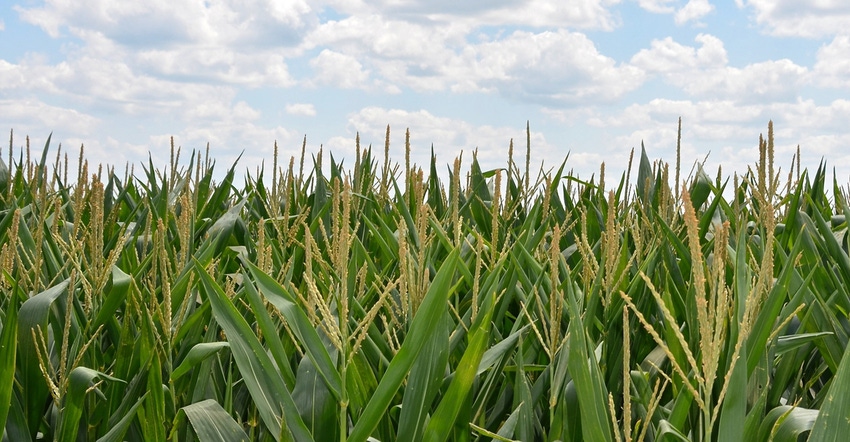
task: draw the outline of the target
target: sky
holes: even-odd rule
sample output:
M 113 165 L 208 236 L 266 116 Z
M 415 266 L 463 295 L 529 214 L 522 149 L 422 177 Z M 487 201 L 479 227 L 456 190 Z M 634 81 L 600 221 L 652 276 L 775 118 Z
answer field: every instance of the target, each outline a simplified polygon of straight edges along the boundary
M 567 158 L 567 169 L 587 180 L 605 162 L 608 177 L 619 177 L 628 164 L 630 151 L 644 144 L 650 158 L 675 163 L 678 118 L 682 118 L 682 169 L 704 161 L 710 176 L 722 165 L 724 175 L 744 172 L 758 160 L 758 137 L 774 121 L 777 167 L 787 172 L 799 144 L 804 167 L 815 168 L 824 159 L 841 184 L 850 183 L 850 2 L 843 0 L 449 0 L 207 0 L 203 1 L 15 0 L 0 2 L 0 130 L 14 132 L 13 148 L 21 148 L 28 134 L 37 151 L 51 132 L 53 149 L 60 143 L 73 159 L 82 144 L 90 162 L 118 165 L 147 163 L 149 154 L 157 166 L 167 166 L 171 139 L 185 151 L 209 148 L 219 167 L 228 168 L 241 153 L 240 170 L 271 164 L 277 142 L 282 163 L 299 154 L 305 135 L 308 155 L 323 151 L 352 166 L 357 134 L 381 156 L 388 124 L 392 160 L 403 164 L 405 130 L 410 128 L 411 162 L 427 166 L 432 147 L 442 168 L 462 152 L 467 165 L 474 149 L 484 169 L 504 167 L 512 139 L 518 156 L 525 154 L 527 122 L 531 129 L 532 163 L 556 168 Z M 9 163 L 6 142 L 0 158 Z

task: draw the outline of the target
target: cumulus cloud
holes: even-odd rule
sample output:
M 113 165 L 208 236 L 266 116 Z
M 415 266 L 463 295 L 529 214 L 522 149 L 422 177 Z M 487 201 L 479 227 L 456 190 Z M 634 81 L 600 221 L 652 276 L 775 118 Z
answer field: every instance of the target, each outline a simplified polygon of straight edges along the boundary
M 311 117 L 316 115 L 316 110 L 314 104 L 304 103 L 293 103 L 285 105 L 285 110 L 288 114 L 292 115 L 303 116 L 307 116 Z
M 690 0 L 687 4 L 676 12 L 674 18 L 676 24 L 681 25 L 690 21 L 698 20 L 714 10 L 714 6 L 709 3 L 708 0 Z
M 457 1 L 451 0 L 415 1 L 381 0 L 367 2 L 361 1 L 335 0 L 327 3 L 339 12 L 352 15 L 380 14 L 384 16 L 403 19 L 413 17 L 421 17 L 428 21 L 447 23 L 461 23 L 490 26 L 565 27 L 575 29 L 593 29 L 612 30 L 618 25 L 618 21 L 609 8 L 619 0 L 575 0 L 568 2 L 553 0 L 492 0 Z
M 548 103 L 574 104 L 596 100 L 606 101 L 615 99 L 640 86 L 643 80 L 643 72 L 633 66 L 619 65 L 612 59 L 599 53 L 592 41 L 584 34 L 560 30 L 556 32 L 533 33 L 518 31 L 501 40 L 474 45 L 464 53 L 472 75 L 457 76 L 461 78 L 477 78 L 479 87 L 498 89 L 502 94 L 520 99 Z
M 38 135 L 45 131 L 70 132 L 81 135 L 92 135 L 101 121 L 96 117 L 83 113 L 77 110 L 59 106 L 51 105 L 36 99 L 0 99 L 0 115 L 3 115 L 4 124 L 8 124 L 20 133 Z
M 821 47 L 817 53 L 817 59 L 814 69 L 814 73 L 813 77 L 818 84 L 826 87 L 837 88 L 846 88 L 850 87 L 850 56 L 850 36 L 846 35 L 838 35 L 830 43 Z
M 307 83 L 311 85 L 324 85 L 343 89 L 366 88 L 370 87 L 369 80 L 369 72 L 363 68 L 363 65 L 353 56 L 333 51 L 328 49 L 323 49 L 319 55 L 312 59 L 309 63 L 315 73 Z
M 653 13 L 664 14 L 673 13 L 675 10 L 674 4 L 679 0 L 637 0 L 640 7 L 648 11 Z
M 840 153 L 850 141 L 850 136 L 844 128 L 850 116 L 850 100 L 840 99 L 824 104 L 819 104 L 812 100 L 763 104 L 745 104 L 716 99 L 694 100 L 653 99 L 645 103 L 631 105 L 612 115 L 602 114 L 587 119 L 588 124 L 614 135 L 602 145 L 613 146 L 637 146 L 644 142 L 651 157 L 674 161 L 677 136 L 677 120 L 681 116 L 683 120 L 682 149 L 683 168 L 689 167 L 694 161 L 701 161 L 708 155 L 707 171 L 715 170 L 721 163 L 725 174 L 742 173 L 758 159 L 758 134 L 766 134 L 768 120 L 773 120 L 775 127 L 777 164 L 786 170 L 799 143 L 801 147 L 803 166 L 814 168 L 825 155 L 841 177 L 850 177 L 850 163 L 839 161 L 850 156 Z M 609 150 L 611 156 L 617 150 Z
M 47 0 L 43 6 L 28 8 L 15 6 L 22 20 L 40 27 L 55 39 L 69 34 L 82 41 L 82 46 L 70 51 L 71 58 L 81 52 L 121 59 L 135 68 L 157 77 L 247 85 L 251 87 L 269 86 L 284 87 L 293 85 L 284 57 L 296 54 L 302 38 L 318 21 L 310 7 L 302 0 L 276 2 L 256 0 L 248 3 L 225 1 L 203 2 L 173 2 L 164 0 L 136 3 L 97 0 L 93 2 L 78 2 L 66 0 Z
M 572 105 L 592 100 L 610 101 L 638 88 L 643 80 L 643 71 L 632 66 L 620 64 L 599 52 L 595 45 L 585 34 L 563 30 L 535 32 L 519 31 L 473 43 L 467 42 L 463 37 L 467 30 L 462 27 L 434 28 L 385 19 L 379 16 L 355 17 L 322 25 L 308 40 L 313 45 L 329 45 L 342 54 L 326 49 L 311 62 L 318 71 L 319 80 L 327 83 L 366 87 L 365 76 L 368 71 L 388 84 L 423 91 L 488 92 L 516 99 Z M 340 72 L 325 79 L 323 74 Z
M 671 36 L 661 40 L 653 40 L 649 49 L 642 49 L 632 57 L 631 63 L 649 72 L 662 73 L 678 72 L 684 70 L 723 67 L 727 62 L 727 54 L 723 42 L 717 37 L 706 34 L 698 34 L 695 41 L 701 44 L 700 48 L 686 46 L 674 41 Z
M 299 36 L 317 22 L 314 12 L 304 0 L 290 0 L 283 2 L 267 0 L 251 0 L 247 1 L 221 0 L 206 2 L 175 2 L 167 0 L 154 0 L 143 2 L 118 2 L 107 0 L 80 2 L 69 0 L 46 0 L 43 6 L 29 8 L 17 6 L 22 19 L 45 30 L 49 35 L 56 37 L 67 31 L 73 33 L 82 29 L 94 29 L 103 34 L 106 38 L 131 47 L 154 47 L 187 44 L 235 44 L 249 47 L 297 45 Z
M 429 165 L 432 145 L 437 155 L 438 166 L 449 164 L 462 152 L 465 161 L 470 159 L 474 150 L 479 149 L 478 158 L 482 168 L 496 168 L 505 166 L 508 158 L 508 148 L 512 139 L 518 144 L 514 151 L 518 159 L 525 152 L 525 121 L 520 122 L 514 127 L 477 125 L 461 119 L 439 116 L 425 110 L 412 111 L 394 108 L 366 107 L 348 116 L 349 137 L 335 137 L 325 144 L 335 151 L 354 152 L 354 134 L 359 133 L 362 145 L 383 146 L 388 124 L 390 128 L 390 157 L 402 162 L 405 154 L 404 150 L 405 130 L 409 127 L 411 134 L 411 162 L 424 166 Z M 564 157 L 566 152 L 554 154 L 556 147 L 550 144 L 541 133 L 532 132 L 532 160 L 537 163 L 545 158 Z
M 714 6 L 707 0 L 690 0 L 684 5 L 680 5 L 681 0 L 637 0 L 638 5 L 646 11 L 658 14 L 673 14 L 674 21 L 676 25 L 682 25 L 693 21 L 696 25 L 701 26 L 699 19 L 714 11 Z
M 446 87 L 445 69 L 455 56 L 455 48 L 466 44 L 465 37 L 469 29 L 465 26 L 454 24 L 436 26 L 388 18 L 381 15 L 354 15 L 341 20 L 324 23 L 304 40 L 307 48 L 326 47 L 312 63 L 323 64 L 326 71 L 338 71 L 342 74 L 351 65 L 359 68 L 364 65 L 384 82 L 391 85 L 412 87 L 418 90 L 440 90 Z M 355 79 L 362 79 L 366 72 L 353 71 Z M 366 83 L 360 82 L 360 87 L 367 87 Z M 327 64 L 320 57 L 326 57 Z
M 850 20 L 850 2 L 843 0 L 820 0 L 816 2 L 803 2 L 796 0 L 735 0 L 739 7 L 744 7 L 752 11 L 756 23 L 764 27 L 767 33 L 777 36 L 794 36 L 810 38 L 816 38 L 847 33 L 847 24 Z
M 706 34 L 699 34 L 694 40 L 701 44 L 699 48 L 683 45 L 668 37 L 662 40 L 654 40 L 648 49 L 643 49 L 632 57 L 631 63 L 651 73 L 661 74 L 667 82 L 681 89 L 692 96 L 703 97 L 719 97 L 737 101 L 748 102 L 771 100 L 795 100 L 802 86 L 809 80 L 809 70 L 787 59 L 773 60 L 748 64 L 742 68 L 728 66 L 727 54 L 722 41 L 716 37 Z

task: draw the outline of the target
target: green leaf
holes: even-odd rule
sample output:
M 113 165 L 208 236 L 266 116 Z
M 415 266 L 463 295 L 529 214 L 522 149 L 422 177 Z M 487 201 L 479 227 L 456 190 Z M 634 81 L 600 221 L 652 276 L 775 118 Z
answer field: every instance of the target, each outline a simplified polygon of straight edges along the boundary
M 336 399 L 341 398 L 342 382 L 334 364 L 315 328 L 295 297 L 272 278 L 247 260 L 243 260 L 243 264 L 248 268 L 256 285 L 270 303 L 275 306 L 285 319 L 307 354 L 313 362 L 325 382 Z
M 12 393 L 14 384 L 17 344 L 17 331 L 18 303 L 17 296 L 9 296 L 6 309 L 5 316 L 0 329 L 0 424 L 0 439 L 2 441 L 5 429 L 5 425 L 11 404 Z M 18 289 L 15 286 L 11 293 L 16 294 Z M 4 275 L 9 275 L 4 271 Z
M 349 436 L 349 440 L 355 442 L 364 442 L 378 425 L 392 400 L 411 368 L 431 334 L 440 322 L 439 318 L 444 314 L 447 308 L 446 303 L 454 289 L 452 284 L 459 262 L 458 254 L 460 249 L 455 249 L 442 264 L 426 294 L 416 314 L 411 323 L 409 331 L 400 348 L 381 379 L 377 388 Z
M 585 327 L 577 301 L 577 289 L 573 287 L 573 282 L 567 278 L 566 284 L 566 300 L 570 316 L 569 331 L 569 371 L 573 378 L 578 395 L 581 417 L 583 440 L 604 441 L 612 442 L 611 424 L 607 409 L 607 393 L 601 371 L 593 353 L 589 351 Z
M 297 369 L 294 389 L 292 391 L 292 398 L 303 420 L 314 438 L 320 441 L 339 440 L 339 409 L 338 404 L 322 379 L 310 357 L 304 356 L 301 360 Z M 330 340 L 323 336 L 323 344 L 335 360 L 339 351 L 332 347 Z
M 100 372 L 86 367 L 76 367 L 70 373 L 68 379 L 68 388 L 63 397 L 62 407 L 60 413 L 60 418 L 57 433 L 57 440 L 64 441 L 77 440 L 80 420 L 83 410 L 83 404 L 85 397 L 89 390 L 98 379 L 113 381 L 124 382 Z
M 514 349 L 516 344 L 520 338 L 530 326 L 527 324 L 516 331 L 503 340 L 487 349 L 483 355 L 476 374 L 480 375 L 484 372 L 492 367 L 500 360 L 504 357 L 506 353 Z
M 477 376 L 476 372 L 490 337 L 491 320 L 496 296 L 495 292 L 491 292 L 483 304 L 474 323 L 470 326 L 470 330 L 474 330 L 469 340 L 468 346 L 459 363 L 451 383 L 436 410 L 429 421 L 423 440 L 427 442 L 440 442 L 448 439 L 455 424 L 456 420 Z
M 48 387 L 39 367 L 36 347 L 33 337 L 33 330 L 40 329 L 43 336 L 47 337 L 48 317 L 52 303 L 67 291 L 70 281 L 67 279 L 28 299 L 21 305 L 18 317 L 18 355 L 19 369 L 22 375 L 20 379 L 24 403 L 24 409 L 32 439 L 35 438 L 49 392 Z
M 282 427 L 290 430 L 296 441 L 312 441 L 313 439 L 300 416 L 291 396 L 275 366 L 246 321 L 239 313 L 222 289 L 196 261 L 196 271 L 209 300 L 216 320 L 225 333 L 236 363 L 264 424 L 269 431 L 279 440 Z
M 674 441 L 687 442 L 691 442 L 691 440 L 668 422 L 667 420 L 661 420 L 659 426 L 658 434 L 656 440 L 661 442 Z
M 449 353 L 449 345 L 450 319 L 447 311 L 440 320 L 441 323 L 431 335 L 422 352 L 422 356 L 416 360 L 410 372 L 407 386 L 405 387 L 398 427 L 398 434 L 403 435 L 411 442 L 417 442 L 421 440 L 431 405 L 441 385 L 448 361 Z
M 650 212 L 654 212 L 657 208 L 654 208 L 650 205 L 654 198 L 655 188 L 655 177 L 653 173 L 652 166 L 646 152 L 643 142 L 641 142 L 641 155 L 639 165 L 636 189 L 638 196 L 643 203 L 644 207 Z
M 824 336 L 831 336 L 835 334 L 831 332 L 818 332 L 814 333 L 809 333 L 779 336 L 777 340 L 775 351 L 777 356 L 792 350 L 794 350 L 806 344 L 814 341 Z
M 229 342 L 211 342 L 209 343 L 199 343 L 193 346 L 177 368 L 171 373 L 171 379 L 176 380 L 188 373 L 198 364 L 216 353 L 223 348 L 229 348 Z
M 115 318 L 116 312 L 125 302 L 126 297 L 131 285 L 132 277 L 116 266 L 112 266 L 111 284 L 107 288 L 107 293 L 94 321 L 90 322 L 89 328 L 93 330 Z
M 243 430 L 223 408 L 215 400 L 209 399 L 203 401 L 191 404 L 186 406 L 181 409 L 189 419 L 195 432 L 200 442 L 224 442 L 249 441 L 247 434 Z
M 850 352 L 845 352 L 837 371 L 832 379 L 824 402 L 820 409 L 820 413 L 812 429 L 809 442 L 823 442 L 844 440 L 850 432 Z
M 797 442 L 798 436 L 810 430 L 819 414 L 818 410 L 795 407 L 786 405 L 776 407 L 766 414 L 762 422 L 760 429 L 760 440 L 769 440 L 779 442 Z
M 99 442 L 120 442 L 125 440 L 125 435 L 128 429 L 133 422 L 136 416 L 136 412 L 143 403 L 147 396 L 145 392 L 115 425 L 111 427 L 109 431 L 102 437 L 96 440 Z

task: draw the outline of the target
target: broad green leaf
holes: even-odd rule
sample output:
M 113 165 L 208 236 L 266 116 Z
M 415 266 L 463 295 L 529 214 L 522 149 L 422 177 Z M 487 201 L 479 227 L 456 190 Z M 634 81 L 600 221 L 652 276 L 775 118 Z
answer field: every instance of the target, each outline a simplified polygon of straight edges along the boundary
M 244 431 L 222 407 L 215 400 L 210 399 L 194 403 L 181 408 L 189 419 L 195 432 L 200 442 L 230 442 L 249 441 L 248 435 Z
M 196 261 L 196 270 L 217 321 L 226 335 L 230 348 L 243 379 L 256 405 L 262 421 L 268 430 L 279 440 L 282 427 L 288 429 L 296 441 L 312 441 L 313 439 L 300 416 L 289 392 L 286 388 L 281 376 L 248 324 L 225 294 L 222 289 Z
M 825 401 L 820 409 L 820 413 L 815 422 L 809 440 L 811 442 L 822 442 L 843 440 L 850 432 L 850 352 L 845 352 L 835 376 L 831 379 Z
M 171 373 L 171 379 L 176 380 L 188 373 L 198 364 L 219 351 L 223 348 L 229 348 L 229 342 L 212 342 L 210 343 L 199 343 L 193 346 L 177 368 Z
M 290 366 L 287 353 L 279 336 L 279 331 L 273 322 L 267 309 L 266 304 L 261 298 L 253 283 L 247 283 L 243 285 L 245 289 L 245 295 L 257 321 L 260 331 L 263 335 L 272 357 L 279 368 L 284 381 L 288 388 L 292 388 L 295 383 L 295 376 Z M 243 269 L 242 276 L 244 281 L 248 281 L 249 276 Z
M 415 361 L 410 373 L 403 397 L 401 413 L 398 425 L 398 434 L 403 435 L 411 442 L 421 441 L 426 421 L 431 409 L 431 405 L 442 383 L 449 357 L 449 350 L 448 346 L 451 323 L 447 311 L 440 319 L 441 324 L 437 326 L 422 350 L 421 356 Z
M 319 375 L 315 366 L 309 357 L 305 356 L 301 360 L 297 369 L 294 388 L 292 392 L 292 398 L 305 424 L 314 438 L 320 441 L 325 440 L 338 440 L 340 436 L 339 416 L 340 412 L 338 401 L 333 397 L 326 384 Z M 326 337 L 323 337 L 323 343 L 332 358 L 336 359 L 338 352 Z
M 113 266 L 111 274 L 110 283 L 107 288 L 107 294 L 99 310 L 95 319 L 91 322 L 89 327 L 93 330 L 115 318 L 116 312 L 124 303 L 132 281 L 132 277 L 116 266 Z
M 782 405 L 773 409 L 765 416 L 760 429 L 760 440 L 769 440 L 779 442 L 797 442 L 798 436 L 812 429 L 812 427 L 818 415 L 818 410 L 814 410 L 789 406 L 790 405 Z
M 85 367 L 77 367 L 70 371 L 68 382 L 68 388 L 64 395 L 57 432 L 57 440 L 64 441 L 76 440 L 78 436 L 79 423 L 83 412 L 83 403 L 86 395 L 97 380 L 102 380 L 122 382 L 118 379 L 107 375 L 101 372 Z
M 569 331 L 570 335 L 569 356 L 569 370 L 575 383 L 578 394 L 581 416 L 583 436 L 585 440 L 602 441 L 612 441 L 611 424 L 607 409 L 607 393 L 600 369 L 593 353 L 589 351 L 585 327 L 577 301 L 577 291 L 569 279 L 565 282 L 566 302 L 570 316 Z
M 648 211 L 652 211 L 651 204 L 654 198 L 655 180 L 652 166 L 646 152 L 643 142 L 641 142 L 641 156 L 640 156 L 636 190 L 639 197 Z
M 51 306 L 56 299 L 67 293 L 70 280 L 67 279 L 28 299 L 21 305 L 18 317 L 18 362 L 21 375 L 20 381 L 23 393 L 24 407 L 32 438 L 35 437 L 48 395 L 48 387 L 41 373 L 37 356 L 36 344 L 33 338 L 34 329 L 39 329 L 45 338 L 48 334 L 48 318 Z
M 456 423 L 456 419 L 477 376 L 476 372 L 489 340 L 492 314 L 495 301 L 495 293 L 491 292 L 483 304 L 475 321 L 469 328 L 473 331 L 466 349 L 459 363 L 449 387 L 427 425 L 423 440 L 427 442 L 440 442 L 448 439 Z
M 814 341 L 821 337 L 834 335 L 830 332 L 817 332 L 815 333 L 808 333 L 780 336 L 778 336 L 775 351 L 777 356 L 792 350 L 794 350 L 806 344 Z
M 349 440 L 355 442 L 364 442 L 378 425 L 415 361 L 419 356 L 429 337 L 440 322 L 439 318 L 446 312 L 446 303 L 453 291 L 453 279 L 459 265 L 458 249 L 454 249 L 440 267 L 411 323 L 409 331 L 401 346 L 380 381 L 377 388 L 349 436 Z
M 518 406 L 508 417 L 504 422 L 500 428 L 498 432 L 496 437 L 500 437 L 504 440 L 510 441 L 514 434 L 516 426 L 518 422 L 521 410 Z
M 533 420 L 532 415 L 533 401 L 530 387 L 524 365 L 523 356 L 519 353 L 515 354 L 516 368 L 514 390 L 514 394 L 515 412 L 517 412 L 518 419 L 514 426 L 511 436 L 515 436 L 522 440 L 530 440 L 534 439 Z
M 128 429 L 136 417 L 136 412 L 143 403 L 147 396 L 147 393 L 143 394 L 115 425 L 111 427 L 109 431 L 102 437 L 96 440 L 99 442 L 120 442 L 126 440 L 125 435 Z
M 656 440 L 663 442 L 674 441 L 687 442 L 691 442 L 691 440 L 668 422 L 665 420 L 661 420 Z
M 12 394 L 14 385 L 17 345 L 17 329 L 18 303 L 17 296 L 13 296 L 17 291 L 17 287 L 14 287 L 8 300 L 5 316 L 0 324 L 0 355 L 0 425 L 0 440 L 2 440 L 4 435 L 5 425 L 11 404 Z M 2 276 L 7 276 L 5 269 Z
M 731 372 L 726 374 L 729 376 L 729 383 L 724 401 L 722 405 L 718 433 L 718 440 L 732 440 L 741 436 L 744 427 L 746 422 L 747 398 L 747 387 L 746 346 L 742 346 L 740 356 Z
M 492 367 L 500 360 L 504 357 L 506 353 L 514 349 L 520 337 L 527 331 L 530 326 L 526 325 L 513 333 L 503 340 L 487 349 L 481 359 L 476 375 L 480 376 L 484 372 Z
M 339 399 L 342 387 L 342 382 L 334 364 L 315 328 L 296 298 L 271 277 L 245 259 L 242 263 L 248 268 L 256 285 L 270 303 L 276 307 L 285 319 L 307 354 L 313 362 L 335 398 Z

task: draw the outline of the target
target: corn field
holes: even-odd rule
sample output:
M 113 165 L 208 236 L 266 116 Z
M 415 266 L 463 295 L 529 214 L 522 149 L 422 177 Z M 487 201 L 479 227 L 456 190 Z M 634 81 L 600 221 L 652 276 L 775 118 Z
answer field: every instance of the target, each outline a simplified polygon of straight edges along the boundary
M 589 181 L 570 175 L 567 160 L 548 169 L 529 165 L 530 141 L 501 168 L 483 171 L 475 157 L 446 166 L 435 157 L 424 168 L 409 162 L 400 165 L 388 158 L 389 140 L 381 157 L 359 143 L 352 168 L 318 152 L 279 162 L 276 152 L 271 169 L 242 175 L 235 164 L 218 176 L 209 153 L 192 152 L 186 160 L 172 144 L 170 164 L 158 170 L 153 163 L 121 171 L 90 165 L 80 150 L 76 175 L 69 178 L 69 155 L 46 142 L 40 156 L 10 137 L 8 154 L 0 166 L 0 426 L 3 441 L 587 441 L 840 441 L 850 435 L 850 356 L 845 356 L 850 330 L 850 271 L 847 188 L 828 176 L 825 163 L 812 174 L 800 168 L 799 151 L 786 172 L 774 167 L 772 124 L 758 144 L 761 159 L 742 175 L 710 177 L 698 164 L 690 174 L 641 152 L 629 158 L 628 171 L 612 184 L 603 171 Z

